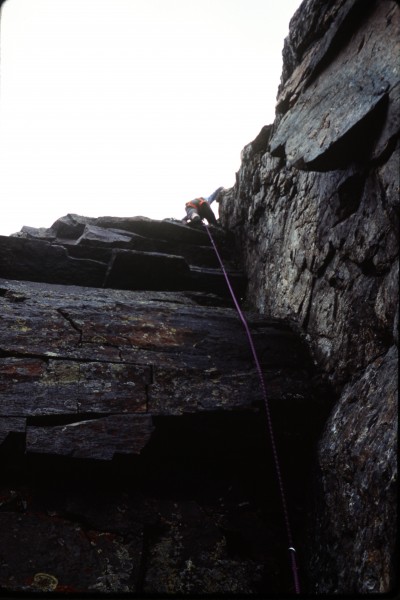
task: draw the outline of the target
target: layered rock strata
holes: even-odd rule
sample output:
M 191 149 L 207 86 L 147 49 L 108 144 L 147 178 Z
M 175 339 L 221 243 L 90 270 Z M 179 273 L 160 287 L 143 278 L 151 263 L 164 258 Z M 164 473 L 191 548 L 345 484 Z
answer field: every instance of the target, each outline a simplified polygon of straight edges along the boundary
M 16 236 L 0 239 L 0 454 L 3 476 L 0 491 L 0 588 L 6 592 L 189 594 L 274 593 L 292 590 L 282 510 L 280 506 L 260 387 L 243 327 L 229 298 L 206 233 L 171 221 L 160 222 L 142 218 L 96 220 L 68 214 L 47 230 L 26 227 Z M 304 340 L 285 323 L 249 312 L 247 316 L 265 377 L 291 502 L 291 515 L 296 532 L 304 531 L 310 459 L 317 429 L 321 428 L 330 398 L 312 364 Z M 217 227 L 212 231 L 239 295 L 246 283 L 235 261 L 231 236 Z M 312 426 L 307 415 L 313 406 Z
M 204 231 L 190 230 L 178 222 L 104 217 L 95 220 L 69 214 L 47 229 L 25 228 L 13 238 L 0 238 L 1 382 L 0 452 L 4 476 L 0 497 L 0 586 L 7 591 L 100 592 L 274 595 L 293 591 L 262 406 L 245 337 L 234 316 L 220 271 Z M 213 230 L 239 296 L 246 294 L 250 327 L 256 339 L 269 392 L 301 570 L 302 589 L 315 594 L 356 594 L 391 592 L 395 586 L 398 299 L 399 111 L 399 5 L 393 0 L 305 0 L 293 18 L 283 52 L 284 63 L 275 120 L 244 148 L 235 186 L 222 197 L 219 214 L 225 231 Z M 335 389 L 335 403 L 325 384 L 325 380 Z
M 10 237 L 0 236 L 0 275 L 7 278 L 54 283 L 136 290 L 208 290 L 212 279 L 212 289 L 226 295 L 226 286 L 216 258 L 206 232 L 201 229 L 191 230 L 176 220 L 155 221 L 144 217 L 123 218 L 103 217 L 96 219 L 72 214 L 58 219 L 50 229 L 25 227 L 18 233 Z M 235 268 L 229 269 L 235 258 L 225 253 L 226 239 L 216 228 L 215 234 L 232 280 L 239 294 L 243 288 L 243 277 Z
M 399 53 L 400 7 L 392 0 L 375 1 L 339 0 L 328 2 L 306 0 L 292 18 L 283 53 L 284 64 L 274 124 L 264 127 L 256 139 L 244 148 L 235 187 L 225 193 L 220 206 L 221 221 L 226 228 L 235 233 L 248 280 L 247 300 L 263 315 L 295 322 L 307 336 L 313 357 L 340 396 L 319 441 L 315 531 L 308 563 L 315 593 L 378 593 L 391 591 L 395 585 L 396 485 L 398 302 L 399 166 Z

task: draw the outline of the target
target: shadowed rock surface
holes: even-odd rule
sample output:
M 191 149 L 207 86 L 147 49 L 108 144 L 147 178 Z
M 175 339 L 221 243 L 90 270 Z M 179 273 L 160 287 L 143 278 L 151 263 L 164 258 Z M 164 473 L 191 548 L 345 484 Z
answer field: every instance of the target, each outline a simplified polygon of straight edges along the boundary
M 312 593 L 351 595 L 394 591 L 398 583 L 398 560 L 395 556 L 397 479 L 397 430 L 399 175 L 399 49 L 400 5 L 392 0 L 335 0 L 331 2 L 305 0 L 293 17 L 283 51 L 284 63 L 274 124 L 264 127 L 256 139 L 244 148 L 235 187 L 226 192 L 220 206 L 221 223 L 235 234 L 248 281 L 247 297 L 251 306 L 266 316 L 295 322 L 308 340 L 313 358 L 339 396 L 319 442 L 315 483 L 314 532 L 310 538 L 307 566 Z
M 0 491 L 0 590 L 7 592 L 170 594 L 281 597 L 293 592 L 286 539 L 261 395 L 245 334 L 234 310 L 205 231 L 184 226 L 179 221 L 66 215 L 48 229 L 25 227 L 11 238 L 0 238 L 0 454 L 3 475 Z M 211 228 L 236 290 L 245 307 L 265 377 L 300 568 L 302 590 L 314 595 L 339 594 L 350 596 L 395 591 L 397 579 L 396 538 L 399 146 L 399 5 L 392 0 L 305 0 L 294 16 L 283 49 L 284 64 L 274 124 L 264 126 L 255 140 L 244 148 L 235 187 L 226 191 L 219 205 L 222 228 Z
M 0 587 L 6 591 L 220 594 L 277 592 L 292 589 L 283 525 L 260 387 L 243 327 L 232 305 L 205 230 L 142 218 L 112 219 L 66 215 L 47 230 L 24 227 L 18 235 L 1 239 L 0 320 L 0 452 L 5 476 L 0 494 L 0 517 L 3 534 L 0 541 Z M 260 358 L 293 496 L 293 518 L 300 531 L 307 500 L 302 483 L 309 478 L 312 449 L 331 402 L 330 392 L 321 382 L 302 339 L 289 324 L 252 313 L 246 314 Z M 213 232 L 239 296 L 246 282 L 237 264 L 230 234 L 214 227 Z M 303 445 L 301 457 L 291 455 L 292 443 Z M 313 420 L 304 417 L 313 406 Z
M 143 217 L 123 218 L 102 217 L 97 219 L 73 215 L 68 215 L 59 219 L 49 229 L 25 227 L 11 238 L 0 236 L 0 276 L 5 278 L 99 287 L 138 290 L 190 290 L 201 291 L 208 290 L 212 278 L 214 291 L 227 295 L 227 289 L 206 232 L 201 229 L 191 229 L 179 222 L 171 220 L 157 221 Z M 228 251 L 229 235 L 222 235 L 221 230 L 215 229 L 214 234 L 218 240 L 232 280 L 239 294 L 244 290 L 244 280 L 235 263 L 232 251 Z

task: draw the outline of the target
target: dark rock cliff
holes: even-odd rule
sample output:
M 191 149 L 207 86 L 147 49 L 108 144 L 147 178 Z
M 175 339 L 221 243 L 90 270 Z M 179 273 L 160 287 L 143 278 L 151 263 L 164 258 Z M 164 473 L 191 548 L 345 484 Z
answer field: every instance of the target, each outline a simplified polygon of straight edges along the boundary
M 154 221 L 144 218 L 87 218 L 68 214 L 47 230 L 25 227 L 16 236 L 0 238 L 0 456 L 3 475 L 0 490 L 0 587 L 4 592 L 107 593 L 264 594 L 293 591 L 282 512 L 279 500 L 261 390 L 243 327 L 236 313 L 205 230 L 192 229 L 176 221 Z M 304 341 L 287 323 L 248 312 L 247 318 L 263 369 L 289 495 L 295 534 L 305 531 L 312 457 L 329 401 L 329 391 L 311 360 Z M 217 227 L 212 232 L 239 298 L 246 282 L 235 260 L 232 236 Z M 303 451 L 293 453 L 298 444 Z
M 184 226 L 179 221 L 66 215 L 48 229 L 23 228 L 18 235 L 0 238 L 0 525 L 0 588 L 1 592 L 148 594 L 287 596 L 293 592 L 284 527 L 262 397 L 245 334 L 230 299 L 206 232 Z M 235 187 L 225 192 L 219 206 L 222 228 L 211 228 L 237 293 L 244 305 L 266 382 L 299 563 L 302 590 L 314 594 L 360 594 L 392 591 L 396 584 L 396 479 L 399 149 L 399 5 L 392 0 L 305 0 L 295 15 L 283 51 L 284 62 L 275 121 L 244 149 Z
M 393 590 L 397 580 L 395 553 L 396 530 L 397 353 L 398 341 L 399 134 L 400 8 L 393 0 L 335 0 L 331 1 L 305 0 L 293 17 L 283 51 L 284 63 L 274 124 L 264 127 L 257 138 L 244 148 L 235 187 L 226 191 L 220 205 L 221 222 L 235 234 L 248 281 L 247 299 L 251 307 L 268 317 L 293 321 L 307 336 L 313 359 L 333 386 L 338 398 L 319 440 L 315 484 L 314 526 L 307 562 L 313 592 L 358 594 Z

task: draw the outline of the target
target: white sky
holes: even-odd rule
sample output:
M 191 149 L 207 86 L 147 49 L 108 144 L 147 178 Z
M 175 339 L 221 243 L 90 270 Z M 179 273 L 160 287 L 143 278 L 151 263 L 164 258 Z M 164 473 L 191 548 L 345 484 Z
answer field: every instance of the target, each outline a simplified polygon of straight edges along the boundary
M 208 196 L 219 186 L 232 187 L 239 165 L 242 147 L 255 138 L 263 126 L 273 122 L 276 96 L 282 68 L 282 50 L 290 19 L 301 0 L 6 0 L 1 9 L 0 66 L 0 193 L 1 202 L 0 235 L 10 235 L 24 226 L 48 227 L 58 218 L 70 212 L 88 216 L 145 216 L 157 219 L 184 217 L 184 202 L 200 195 Z

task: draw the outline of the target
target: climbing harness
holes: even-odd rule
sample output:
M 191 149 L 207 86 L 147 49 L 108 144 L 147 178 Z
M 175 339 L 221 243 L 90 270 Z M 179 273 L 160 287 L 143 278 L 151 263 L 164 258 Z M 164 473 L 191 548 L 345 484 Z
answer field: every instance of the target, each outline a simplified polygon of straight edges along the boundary
M 267 421 L 274 462 L 278 483 L 281 500 L 286 531 L 294 586 L 296 594 L 300 594 L 300 586 L 296 554 L 296 551 L 294 547 L 285 492 L 283 482 L 278 454 L 276 445 L 267 393 L 264 378 L 259 360 L 248 324 L 237 300 L 221 257 L 210 231 L 209 227 L 203 221 L 203 224 L 208 234 L 212 246 L 215 252 L 237 312 L 246 332 L 248 340 L 260 381 L 262 394 L 266 410 Z

